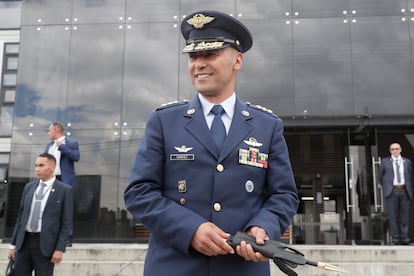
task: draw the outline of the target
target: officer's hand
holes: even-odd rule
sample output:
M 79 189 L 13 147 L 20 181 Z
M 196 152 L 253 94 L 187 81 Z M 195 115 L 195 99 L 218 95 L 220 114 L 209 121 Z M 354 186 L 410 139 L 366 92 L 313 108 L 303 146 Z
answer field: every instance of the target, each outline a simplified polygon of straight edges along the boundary
M 244 241 L 242 241 L 239 246 L 237 246 L 236 250 L 237 254 L 241 256 L 246 260 L 255 262 L 268 261 L 268 258 L 263 255 L 260 253 L 253 250 L 252 246 L 248 244 Z M 269 238 L 264 229 L 259 227 L 254 226 L 248 229 L 247 234 L 251 235 L 256 237 L 256 243 L 260 245 L 264 245 L 264 240 L 268 240 Z
M 8 258 L 11 259 L 15 260 L 16 254 L 16 250 L 14 249 L 9 249 Z
M 61 251 L 56 250 L 56 252 L 55 250 L 52 256 L 51 262 L 54 264 L 57 264 L 61 262 L 63 257 L 63 252 Z
M 234 250 L 226 241 L 230 236 L 230 234 L 226 233 L 219 228 L 214 224 L 209 222 L 205 222 L 200 225 L 197 229 L 191 241 L 191 245 L 194 249 L 203 254 L 209 256 L 214 256 L 226 254 L 234 254 Z

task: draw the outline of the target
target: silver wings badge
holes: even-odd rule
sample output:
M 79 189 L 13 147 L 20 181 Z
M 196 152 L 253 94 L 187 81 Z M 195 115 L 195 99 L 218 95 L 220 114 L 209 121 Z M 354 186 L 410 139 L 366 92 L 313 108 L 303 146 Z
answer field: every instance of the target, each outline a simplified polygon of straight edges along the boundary
M 189 147 L 187 148 L 186 146 L 182 145 L 181 147 L 177 147 L 177 146 L 174 147 L 177 151 L 181 153 L 185 153 L 190 151 L 194 148 L 193 147 Z
M 187 153 L 193 149 L 193 147 L 187 147 L 183 145 L 181 146 L 174 146 L 175 150 L 179 151 L 177 152 L 179 153 L 174 153 L 170 154 L 170 160 L 173 161 L 191 161 L 195 160 L 195 155 L 191 153 Z
M 244 144 L 245 143 L 250 146 L 255 147 L 259 147 L 263 145 L 262 143 L 257 142 L 256 138 L 250 137 L 249 140 L 244 140 Z

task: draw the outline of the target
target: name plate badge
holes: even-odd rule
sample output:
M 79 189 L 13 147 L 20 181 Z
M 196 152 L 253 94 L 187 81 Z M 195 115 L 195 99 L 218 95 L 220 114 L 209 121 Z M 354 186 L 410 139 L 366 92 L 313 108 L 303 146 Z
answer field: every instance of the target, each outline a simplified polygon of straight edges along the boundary
M 195 158 L 194 154 L 170 154 L 170 160 L 173 161 L 191 161 L 195 160 Z

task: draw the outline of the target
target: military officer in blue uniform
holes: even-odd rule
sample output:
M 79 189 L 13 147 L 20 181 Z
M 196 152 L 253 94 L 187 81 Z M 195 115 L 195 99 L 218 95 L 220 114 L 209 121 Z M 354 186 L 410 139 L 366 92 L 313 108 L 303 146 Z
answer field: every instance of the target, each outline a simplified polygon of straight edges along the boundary
M 224 13 L 209 10 L 193 12 L 184 18 L 181 25 L 181 32 L 187 43 L 182 52 L 189 54 L 188 65 L 189 74 L 197 94 L 191 101 L 171 103 L 157 109 L 151 114 L 132 169 L 129 184 L 124 193 L 126 207 L 135 219 L 147 227 L 151 232 L 144 270 L 144 276 L 178 275 L 219 276 L 270 275 L 269 261 L 244 242 L 234 250 L 225 240 L 237 231 L 244 231 L 256 238 L 256 243 L 263 244 L 265 239 L 278 239 L 291 223 L 298 206 L 298 198 L 287 147 L 283 134 L 283 122 L 268 109 L 243 102 L 234 91 L 237 72 L 242 68 L 243 53 L 251 48 L 253 41 L 249 30 L 238 20 Z

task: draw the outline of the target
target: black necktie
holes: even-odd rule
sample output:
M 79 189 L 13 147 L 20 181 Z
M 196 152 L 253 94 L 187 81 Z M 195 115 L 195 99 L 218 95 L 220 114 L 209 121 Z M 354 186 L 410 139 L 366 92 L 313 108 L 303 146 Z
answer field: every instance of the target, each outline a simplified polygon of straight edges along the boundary
M 401 182 L 401 177 L 400 168 L 399 159 L 397 159 L 395 160 L 396 166 L 396 175 L 398 184 L 402 183 Z
M 215 116 L 213 121 L 211 127 L 210 131 L 216 144 L 218 152 L 220 152 L 226 137 L 226 130 L 223 122 L 221 118 L 222 114 L 225 112 L 222 106 L 220 105 L 214 105 L 211 111 Z

